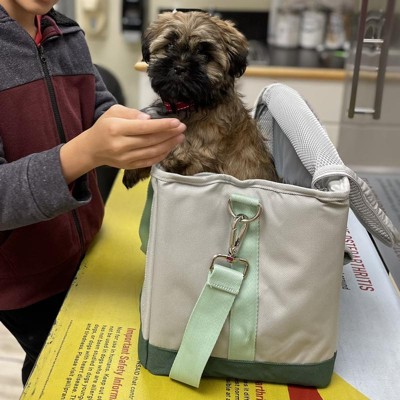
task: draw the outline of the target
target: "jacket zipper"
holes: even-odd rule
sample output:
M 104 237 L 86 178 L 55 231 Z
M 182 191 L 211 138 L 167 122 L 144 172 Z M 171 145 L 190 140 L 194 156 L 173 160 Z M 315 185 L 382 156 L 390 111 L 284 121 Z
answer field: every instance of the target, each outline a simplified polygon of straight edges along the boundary
M 47 60 L 44 54 L 44 50 L 42 45 L 38 46 L 39 55 L 41 63 L 45 78 L 45 80 L 49 94 L 54 117 L 56 122 L 57 132 L 61 143 L 66 143 L 66 138 L 58 106 L 55 94 L 55 90 L 52 82 L 47 63 Z M 72 210 L 72 214 L 74 222 L 79 238 L 81 249 L 83 254 L 84 248 L 84 243 L 83 232 L 81 224 L 76 210 Z

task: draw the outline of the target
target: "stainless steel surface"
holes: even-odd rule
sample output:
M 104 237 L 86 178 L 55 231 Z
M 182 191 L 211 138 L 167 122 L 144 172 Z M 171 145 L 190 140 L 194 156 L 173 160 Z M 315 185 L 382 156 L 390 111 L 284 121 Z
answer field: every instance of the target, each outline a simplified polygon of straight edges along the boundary
M 355 34 L 346 65 L 347 76 L 338 143 L 338 150 L 341 157 L 348 166 L 359 166 L 375 168 L 392 167 L 400 168 L 400 113 L 398 104 L 400 95 L 400 3 L 393 0 L 369 0 L 368 5 L 367 18 L 365 22 L 365 29 L 359 71 L 356 64 L 357 53 L 356 38 Z M 387 46 L 386 66 L 383 71 L 385 60 L 382 56 L 382 52 L 385 45 Z M 362 32 L 362 27 L 353 24 L 355 29 Z M 358 18 L 364 9 L 360 8 Z M 351 90 L 356 87 L 356 94 Z
M 355 114 L 369 114 L 373 116 L 373 119 L 380 119 L 382 106 L 383 93 L 391 38 L 392 34 L 394 18 L 395 0 L 387 0 L 386 10 L 385 14 L 375 13 L 369 13 L 368 8 L 369 0 L 363 0 L 361 6 L 358 31 L 352 82 L 352 88 L 350 98 L 350 103 L 348 113 L 348 118 L 353 118 Z M 374 107 L 370 108 L 356 106 L 358 88 L 363 51 L 365 45 L 371 46 L 372 44 L 376 49 L 375 53 L 379 58 L 377 72 Z M 367 35 L 373 36 L 369 39 Z
M 394 18 L 395 0 L 387 0 L 386 17 L 383 42 L 381 46 L 381 54 L 379 62 L 378 73 L 375 96 L 374 112 L 373 119 L 380 119 L 381 115 L 382 104 L 383 94 L 387 64 L 390 45 L 390 41 L 392 33 L 393 28 Z
M 394 0 L 363 0 L 359 11 L 358 39 L 353 41 L 346 66 L 347 76 L 338 144 L 338 152 L 345 163 L 352 168 L 367 182 L 374 192 L 381 206 L 396 227 L 400 229 L 400 109 L 398 105 L 400 96 L 400 5 Z M 400 288 L 400 245 L 393 248 L 383 245 L 380 241 L 373 239 L 377 249 L 386 267 L 396 284 Z
M 362 54 L 366 24 L 368 8 L 368 0 L 363 0 L 362 3 L 360 13 L 356 47 L 354 65 L 352 83 L 348 116 L 349 118 L 353 118 L 356 112 L 356 103 L 360 71 Z

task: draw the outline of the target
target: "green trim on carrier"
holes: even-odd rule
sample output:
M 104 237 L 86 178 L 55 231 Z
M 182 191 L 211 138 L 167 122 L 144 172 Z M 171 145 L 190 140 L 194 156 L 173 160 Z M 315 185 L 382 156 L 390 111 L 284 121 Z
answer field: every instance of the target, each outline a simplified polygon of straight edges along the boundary
M 203 376 L 208 377 L 227 378 L 225 377 L 235 378 L 243 380 L 260 381 L 282 384 L 291 384 L 317 387 L 322 388 L 329 385 L 332 376 L 336 354 L 331 359 L 318 363 L 296 364 L 289 364 L 266 362 L 229 360 L 214 357 L 210 357 L 205 368 Z M 163 375 L 168 376 L 177 353 L 177 351 L 160 348 L 151 344 L 143 338 L 141 330 L 140 332 L 139 339 L 139 358 L 142 365 L 152 373 L 156 375 Z

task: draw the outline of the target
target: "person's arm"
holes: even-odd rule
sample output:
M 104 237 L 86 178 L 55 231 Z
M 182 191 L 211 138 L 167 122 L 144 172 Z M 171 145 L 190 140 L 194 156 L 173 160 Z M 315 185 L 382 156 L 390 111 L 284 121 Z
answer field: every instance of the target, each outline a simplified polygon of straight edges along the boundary
M 99 71 L 95 65 L 93 65 L 93 69 L 95 80 L 95 103 L 94 122 L 106 111 L 114 105 L 118 103 L 117 99 L 114 96 L 108 89 Z
M 43 152 L 32 154 L 13 162 L 7 163 L 0 137 L 0 231 L 8 230 L 53 218 L 89 202 L 91 197 L 89 192 L 77 196 L 69 191 L 68 184 L 100 165 L 108 165 L 120 168 L 137 168 L 151 165 L 161 160 L 178 144 L 184 140 L 182 133 L 186 127 L 176 119 L 152 120 L 138 111 L 117 105 L 112 107 L 89 129 L 65 144 Z
M 163 119 L 151 120 L 148 115 L 144 114 L 137 110 L 115 105 L 105 112 L 91 128 L 62 146 L 60 154 L 62 169 L 66 182 L 70 183 L 94 168 L 103 165 L 126 169 L 136 169 L 150 166 L 164 159 L 173 148 L 184 140 L 183 132 L 186 128 L 178 119 Z
M 0 231 L 8 230 L 49 219 L 68 211 L 88 202 L 89 198 L 76 199 L 71 194 L 62 173 L 59 152 L 61 146 L 39 153 L 32 154 L 13 162 L 7 163 L 4 153 L 1 138 L 0 139 Z

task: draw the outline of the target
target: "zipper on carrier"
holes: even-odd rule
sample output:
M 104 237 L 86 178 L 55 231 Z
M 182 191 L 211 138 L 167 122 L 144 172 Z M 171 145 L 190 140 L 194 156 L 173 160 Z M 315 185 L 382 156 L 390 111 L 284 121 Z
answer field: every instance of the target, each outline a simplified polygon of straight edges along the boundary
M 61 143 L 66 143 L 66 137 L 61 118 L 56 98 L 55 91 L 48 67 L 46 58 L 44 54 L 44 50 L 42 45 L 38 45 L 38 50 L 41 63 L 44 74 L 46 84 L 50 98 L 52 108 L 56 123 L 57 131 L 59 138 Z M 78 234 L 81 247 L 83 253 L 84 245 L 83 230 L 76 210 L 72 210 L 72 214 L 75 226 Z

